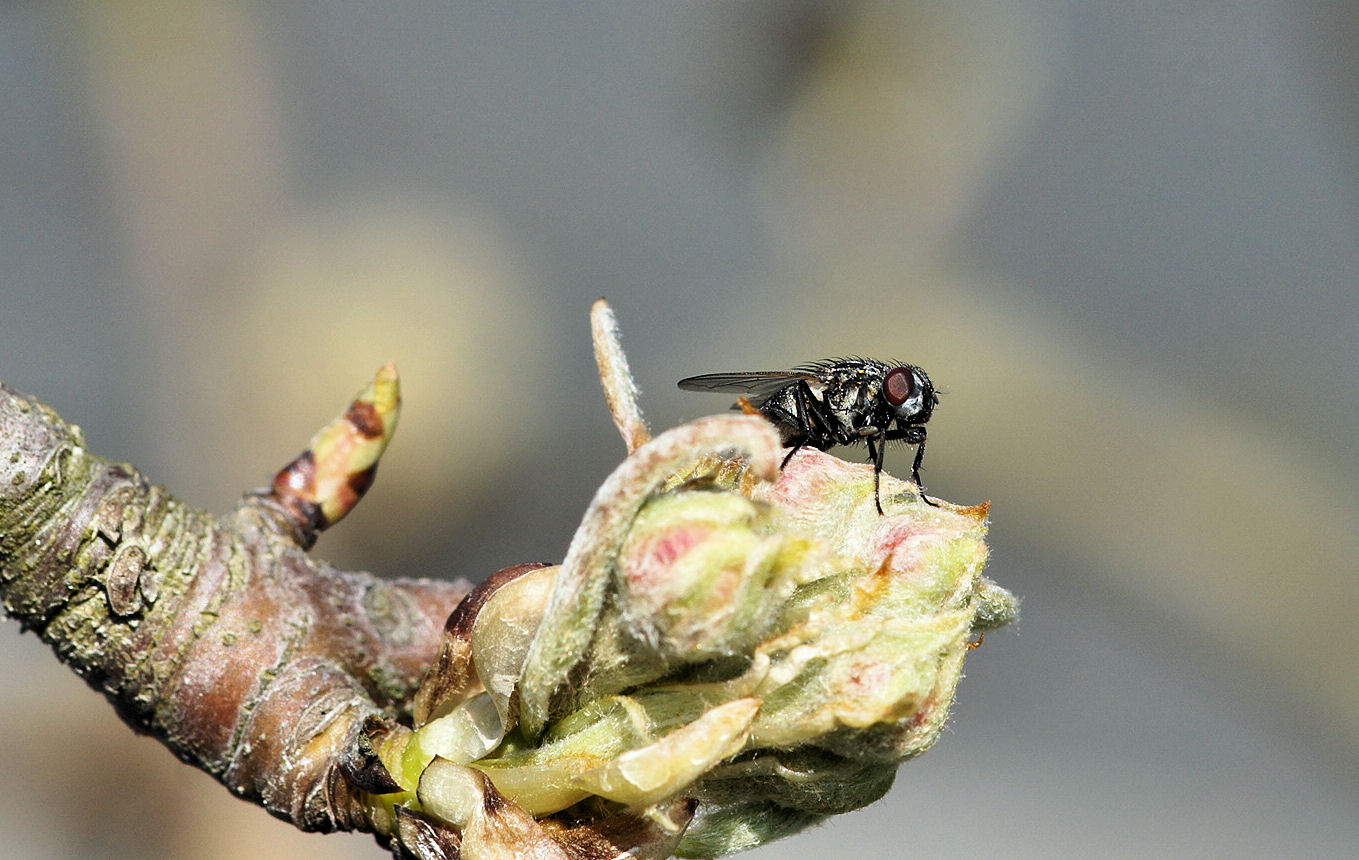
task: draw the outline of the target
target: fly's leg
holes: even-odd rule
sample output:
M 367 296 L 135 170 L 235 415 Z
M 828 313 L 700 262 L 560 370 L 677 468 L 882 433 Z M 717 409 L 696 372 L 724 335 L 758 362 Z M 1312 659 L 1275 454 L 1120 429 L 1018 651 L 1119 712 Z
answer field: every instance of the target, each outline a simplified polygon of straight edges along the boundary
M 885 432 L 876 437 L 868 437 L 866 441 L 870 456 L 874 466 L 874 483 L 875 505 L 880 516 L 884 514 L 880 499 L 880 477 L 883 467 L 883 460 L 886 447 L 887 436 Z
M 929 505 L 935 507 L 939 507 L 938 503 L 932 500 L 925 494 L 919 474 L 920 467 L 923 459 L 925 448 L 925 439 L 922 433 L 919 441 L 913 463 L 912 472 L 912 481 L 916 484 L 920 498 L 924 502 Z
M 919 472 L 922 464 L 925 449 L 926 437 L 926 430 L 924 426 L 913 425 L 896 429 L 884 434 L 881 438 L 885 440 L 896 441 L 903 441 L 917 446 L 911 473 L 911 480 L 916 485 L 920 499 L 927 504 L 934 507 L 940 506 L 925 494 Z
M 824 450 L 830 437 L 829 426 L 825 418 L 816 407 L 816 402 L 806 381 L 800 381 L 795 385 L 793 394 L 796 409 L 795 422 L 799 428 L 800 432 L 791 451 L 786 455 L 780 466 L 781 470 L 803 446 L 809 445 Z

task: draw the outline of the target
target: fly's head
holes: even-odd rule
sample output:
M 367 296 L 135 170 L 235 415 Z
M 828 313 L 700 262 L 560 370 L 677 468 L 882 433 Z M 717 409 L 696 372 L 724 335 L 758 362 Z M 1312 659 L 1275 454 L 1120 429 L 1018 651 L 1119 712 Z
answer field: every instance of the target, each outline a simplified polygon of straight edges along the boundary
M 923 425 L 929 420 L 938 397 L 928 376 L 922 369 L 911 365 L 902 365 L 889 370 L 883 378 L 882 395 L 891 408 L 895 420 L 904 425 Z

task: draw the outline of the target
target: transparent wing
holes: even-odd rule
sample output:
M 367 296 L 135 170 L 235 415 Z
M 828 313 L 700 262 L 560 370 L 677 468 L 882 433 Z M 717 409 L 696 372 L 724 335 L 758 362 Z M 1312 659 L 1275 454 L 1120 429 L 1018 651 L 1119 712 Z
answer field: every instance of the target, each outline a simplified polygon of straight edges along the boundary
M 749 394 L 761 397 L 771 395 L 781 389 L 799 380 L 817 381 L 818 376 L 805 371 L 755 371 L 747 372 L 705 374 L 686 378 L 678 381 L 678 387 L 685 390 L 696 391 L 739 393 Z

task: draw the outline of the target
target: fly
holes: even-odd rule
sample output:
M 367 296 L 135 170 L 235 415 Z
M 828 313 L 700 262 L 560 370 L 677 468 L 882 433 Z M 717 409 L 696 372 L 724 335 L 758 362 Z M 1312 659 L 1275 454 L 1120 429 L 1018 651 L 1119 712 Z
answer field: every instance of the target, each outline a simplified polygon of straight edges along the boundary
M 790 370 L 707 374 L 680 379 L 678 386 L 684 390 L 740 393 L 779 430 L 784 445 L 793 448 L 784 459 L 781 468 L 805 445 L 821 450 L 865 443 L 874 466 L 875 501 L 879 514 L 883 513 L 878 490 L 886 443 L 898 441 L 917 446 L 910 476 L 925 503 L 938 507 L 924 493 L 919 474 L 925 450 L 926 426 L 939 399 L 925 370 L 912 365 L 853 358 L 820 361 Z

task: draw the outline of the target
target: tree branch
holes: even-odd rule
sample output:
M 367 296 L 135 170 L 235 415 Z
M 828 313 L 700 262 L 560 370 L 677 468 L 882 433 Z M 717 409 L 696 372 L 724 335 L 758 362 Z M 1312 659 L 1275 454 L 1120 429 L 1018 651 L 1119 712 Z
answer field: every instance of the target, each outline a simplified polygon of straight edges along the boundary
M 74 671 L 107 696 L 129 726 L 161 739 L 179 758 L 212 774 L 238 795 L 307 830 L 369 829 L 359 790 L 341 776 L 338 763 L 367 717 L 386 712 L 404 712 L 439 644 L 444 620 L 469 588 L 468 583 L 381 579 L 365 573 L 343 573 L 304 554 L 319 529 L 339 519 L 366 486 L 377 458 L 337 478 L 337 450 L 358 448 L 373 431 L 350 420 L 375 417 L 371 396 L 363 397 L 281 474 L 273 490 L 250 494 L 227 516 L 218 519 L 182 503 L 131 468 L 90 454 L 77 428 L 33 398 L 0 386 L 0 584 L 6 612 L 39 635 Z

